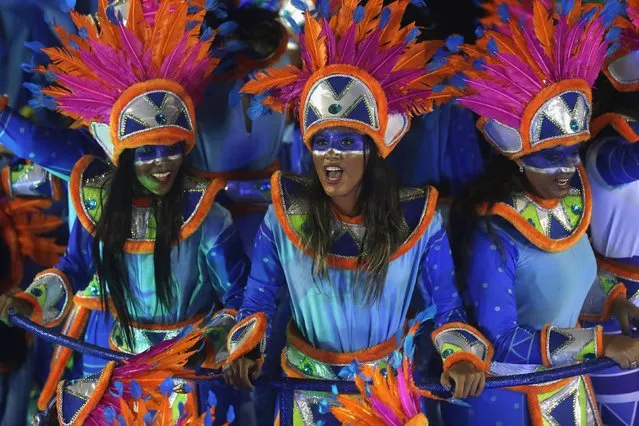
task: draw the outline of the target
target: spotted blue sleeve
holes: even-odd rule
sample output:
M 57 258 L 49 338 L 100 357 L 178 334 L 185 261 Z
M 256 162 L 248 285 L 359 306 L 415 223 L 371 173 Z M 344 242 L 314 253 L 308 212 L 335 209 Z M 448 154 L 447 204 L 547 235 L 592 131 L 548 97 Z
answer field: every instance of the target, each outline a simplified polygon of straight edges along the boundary
M 596 169 L 603 180 L 610 186 L 615 187 L 639 180 L 639 143 L 630 143 L 618 136 L 605 139 L 591 149 L 596 150 Z
M 88 132 L 84 130 L 50 128 L 38 126 L 7 107 L 0 111 L 0 143 L 19 157 L 30 160 L 35 163 L 40 165 L 58 177 L 68 181 L 73 167 L 82 156 L 87 154 L 102 155 L 101 151 Z
M 218 204 L 214 204 L 207 218 L 202 245 L 205 252 L 208 269 L 208 273 L 219 299 L 223 302 L 225 308 L 239 309 L 242 302 L 243 293 L 249 269 L 249 261 L 244 252 L 239 232 L 232 220 L 230 213 Z
M 463 360 L 470 361 L 479 368 L 486 371 L 490 362 L 491 352 L 490 343 L 473 327 L 467 324 L 467 319 L 456 284 L 452 254 L 446 232 L 440 215 L 437 212 L 431 224 L 435 231 L 429 240 L 422 258 L 420 288 L 424 300 L 433 304 L 437 310 L 435 317 L 435 329 L 431 335 L 435 347 L 442 357 L 444 364 L 444 370 L 448 370 L 455 363 Z
M 518 323 L 517 306 L 514 290 L 516 267 L 519 254 L 517 248 L 511 244 L 508 235 L 498 230 L 493 230 L 498 241 L 493 241 L 484 230 L 478 230 L 473 237 L 469 256 L 468 289 L 476 320 L 479 328 L 494 345 L 494 360 L 500 362 L 514 363 L 541 364 L 541 330 Z
M 46 326 L 52 327 L 60 324 L 70 309 L 74 293 L 88 285 L 94 272 L 92 253 L 93 238 L 76 219 L 71 233 L 65 254 L 54 268 L 48 269 L 38 274 L 34 280 L 25 291 L 30 302 L 38 305 L 42 323 Z
M 561 328 L 548 325 L 539 330 L 531 326 L 519 323 L 518 319 L 514 285 L 517 261 L 519 254 L 517 249 L 506 234 L 498 230 L 493 231 L 498 241 L 493 241 L 485 231 L 481 230 L 474 234 L 469 261 L 468 291 L 473 302 L 475 315 L 478 325 L 484 334 L 494 343 L 494 361 L 519 364 L 541 364 L 548 366 L 573 364 L 585 360 L 602 356 L 601 328 Z
M 284 272 L 279 257 L 273 233 L 266 220 L 261 225 L 256 236 L 251 270 L 245 290 L 243 303 L 237 319 L 242 319 L 256 313 L 261 312 L 265 314 L 270 321 L 275 311 L 277 302 L 277 298 L 280 288 L 286 283 Z
M 435 319 L 436 327 L 451 322 L 466 322 L 466 316 L 462 306 L 462 301 L 456 287 L 455 280 L 454 265 L 449 242 L 446 231 L 442 224 L 441 216 L 437 213 L 430 226 L 437 229 L 430 238 L 421 259 L 421 272 L 417 287 L 427 305 L 434 304 L 437 309 Z

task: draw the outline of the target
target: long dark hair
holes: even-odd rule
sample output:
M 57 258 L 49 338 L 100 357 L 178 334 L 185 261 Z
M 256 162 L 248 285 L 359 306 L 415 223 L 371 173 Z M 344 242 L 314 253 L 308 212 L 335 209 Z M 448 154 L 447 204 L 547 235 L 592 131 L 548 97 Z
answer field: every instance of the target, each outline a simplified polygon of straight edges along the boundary
M 400 205 L 399 188 L 395 175 L 380 157 L 374 144 L 370 139 L 367 143 L 370 148 L 364 155 L 365 168 L 360 187 L 357 209 L 362 214 L 366 230 L 363 242 L 363 250 L 358 259 L 358 264 L 366 274 L 366 280 L 362 281 L 365 299 L 368 303 L 378 300 L 382 293 L 390 259 L 392 255 L 405 240 L 407 231 Z M 311 187 L 308 192 L 310 216 L 304 227 L 303 231 L 307 239 L 307 246 L 314 253 L 313 262 L 313 275 L 322 278 L 327 278 L 327 257 L 329 253 L 331 230 L 330 222 L 331 210 L 331 201 L 322 188 L 317 171 L 313 167 L 311 178 Z
M 131 234 L 133 200 L 138 182 L 135 174 L 133 150 L 124 150 L 119 159 L 119 165 L 104 184 L 108 189 L 108 193 L 101 216 L 97 224 L 93 248 L 93 258 L 100 284 L 101 300 L 104 308 L 107 304 L 107 290 L 128 344 L 131 348 L 133 344 L 131 325 L 134 317 L 127 306 L 127 300 L 136 311 L 135 298 L 132 298 L 124 251 L 124 244 Z M 171 245 L 177 241 L 182 222 L 183 206 L 183 184 L 185 166 L 184 162 L 169 193 L 162 197 L 153 196 L 152 206 L 156 224 L 156 236 L 153 256 L 156 293 L 162 310 L 168 310 L 175 298 L 171 282 L 171 261 L 170 257 Z
M 496 236 L 489 216 L 478 216 L 477 209 L 483 204 L 490 210 L 498 202 L 507 200 L 512 194 L 524 191 L 526 187 L 527 181 L 519 171 L 516 163 L 500 155 L 495 155 L 487 164 L 485 172 L 465 186 L 454 200 L 449 213 L 449 232 L 453 255 L 457 271 L 458 285 L 462 291 L 466 289 L 468 273 L 468 256 L 473 236 L 478 227 L 483 222 L 491 239 L 501 253 L 503 253 L 500 241 Z

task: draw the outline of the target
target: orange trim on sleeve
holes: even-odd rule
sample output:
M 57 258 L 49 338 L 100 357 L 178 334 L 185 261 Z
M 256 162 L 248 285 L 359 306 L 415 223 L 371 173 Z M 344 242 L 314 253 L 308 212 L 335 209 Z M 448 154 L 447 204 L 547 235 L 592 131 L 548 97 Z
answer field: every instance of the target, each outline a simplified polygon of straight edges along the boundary
M 28 303 L 32 306 L 33 310 L 30 319 L 34 322 L 38 324 L 43 325 L 43 311 L 36 297 L 26 292 L 20 292 L 12 296 Z
M 467 353 L 476 359 L 480 364 L 473 363 L 475 366 L 485 372 L 490 371 L 490 366 L 494 353 L 494 348 L 490 341 L 478 330 L 476 328 L 461 322 L 452 322 L 443 325 L 436 329 L 431 334 L 431 340 L 434 342 L 439 335 L 449 330 L 460 328 L 474 335 L 487 346 L 486 360 L 481 360 L 473 354 Z M 447 359 L 457 354 L 453 354 L 444 361 L 445 366 Z M 451 366 L 457 361 L 452 361 L 449 366 Z
M 540 341 L 541 351 L 542 363 L 547 369 L 553 365 L 548 357 L 548 339 L 549 329 L 551 328 L 551 324 L 546 324 L 541 330 Z
M 298 350 L 308 356 L 318 361 L 328 364 L 349 364 L 355 360 L 361 363 L 366 363 L 378 361 L 390 355 L 396 349 L 397 345 L 395 336 L 377 345 L 355 352 L 331 352 L 315 348 L 306 341 L 299 331 L 294 321 L 292 319 L 288 324 L 286 332 L 288 342 Z
M 50 364 L 50 371 L 37 402 L 38 409 L 42 411 L 47 409 L 50 401 L 54 397 L 58 383 L 61 379 L 68 363 L 73 353 L 71 349 L 58 345 L 55 348 Z M 72 322 L 65 324 L 62 334 L 74 339 L 80 338 L 84 331 L 91 311 L 81 306 L 76 305 L 74 308 L 77 312 L 66 319 L 73 318 Z
M 313 252 L 304 242 L 299 234 L 294 230 L 289 221 L 285 209 L 281 185 L 281 181 L 282 175 L 280 171 L 276 171 L 271 178 L 271 190 L 274 209 L 278 222 L 289 239 L 297 248 L 307 255 L 313 257 Z M 400 257 L 411 249 L 421 238 L 427 230 L 436 211 L 438 194 L 436 189 L 429 186 L 428 189 L 426 205 L 421 220 L 419 224 L 410 236 L 396 251 L 388 261 L 392 261 Z M 358 259 L 355 257 L 342 257 L 328 254 L 327 259 L 327 264 L 332 267 L 342 269 L 358 270 Z
M 558 252 L 566 250 L 576 244 L 585 233 L 589 226 L 592 212 L 592 200 L 590 187 L 583 164 L 577 168 L 583 185 L 584 207 L 584 213 L 578 226 L 573 230 L 572 234 L 564 238 L 558 239 L 552 239 L 544 235 L 528 222 L 512 207 L 504 203 L 497 203 L 488 213 L 487 206 L 483 205 L 478 208 L 478 214 L 483 215 L 496 215 L 502 217 L 512 225 L 530 242 L 540 249 L 549 252 Z
M 490 364 L 482 361 L 478 357 L 471 353 L 465 352 L 456 352 L 444 359 L 443 364 L 443 370 L 447 372 L 452 367 L 459 362 L 465 361 L 469 362 L 478 369 L 484 372 L 490 371 Z
M 109 361 L 104 368 L 96 385 L 88 400 L 82 408 L 77 414 L 73 424 L 82 425 L 95 408 L 96 408 L 110 384 L 112 373 L 117 364 L 113 361 Z M 60 407 L 62 406 L 64 380 L 58 384 L 57 393 L 57 406 Z M 58 420 L 60 424 L 64 424 L 62 417 L 62 413 L 58 410 Z
M 227 350 L 229 355 L 227 359 L 227 364 L 245 355 L 258 346 L 265 336 L 268 322 L 266 316 L 263 312 L 258 312 L 245 318 L 233 326 L 229 333 L 227 341 Z M 250 335 L 248 335 L 242 345 L 238 346 L 234 351 L 231 351 L 230 342 L 231 336 L 240 328 L 255 318 L 256 324 Z
M 596 331 L 596 337 L 597 351 L 597 355 L 596 353 L 597 358 L 603 358 L 604 356 L 605 350 L 604 346 L 603 339 L 604 334 L 602 326 L 597 326 L 595 327 Z

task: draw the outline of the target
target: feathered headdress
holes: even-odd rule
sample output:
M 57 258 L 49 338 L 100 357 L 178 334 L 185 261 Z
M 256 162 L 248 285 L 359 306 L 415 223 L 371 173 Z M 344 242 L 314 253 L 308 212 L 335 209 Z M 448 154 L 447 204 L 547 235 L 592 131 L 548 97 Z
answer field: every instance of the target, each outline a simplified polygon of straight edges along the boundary
M 60 112 L 90 127 L 94 135 L 116 164 L 122 151 L 150 144 L 170 144 L 185 140 L 187 153 L 195 144 L 195 119 L 194 104 L 204 90 L 217 63 L 208 53 L 214 32 L 210 30 L 200 33 L 205 11 L 200 7 L 204 0 L 131 0 L 128 5 L 128 16 L 125 21 L 116 8 L 108 8 L 108 0 L 99 0 L 97 23 L 90 17 L 70 12 L 78 31 L 74 34 L 58 31 L 64 47 L 43 49 L 53 62 L 42 71 L 56 82 L 41 92 L 54 99 Z
M 540 150 L 560 145 L 572 145 L 589 139 L 592 104 L 591 89 L 605 59 L 608 43 L 605 37 L 607 28 L 618 10 L 619 2 L 611 1 L 601 10 L 594 8 L 585 11 L 578 0 L 570 9 L 564 1 L 555 19 L 552 9 L 545 6 L 542 0 L 532 2 L 532 12 L 518 23 L 513 16 L 509 23 L 509 35 L 501 31 L 486 30 L 475 45 L 462 47 L 467 56 L 461 67 L 465 76 L 465 96 L 460 98 L 460 103 L 482 116 L 477 125 L 491 143 L 505 156 L 515 159 Z
M 615 24 L 619 27 L 613 30 L 620 33 L 618 40 L 606 61 L 603 70 L 605 74 L 616 89 L 622 92 L 631 92 L 639 90 L 639 0 L 627 0 L 626 13 L 627 17 L 619 17 Z
M 450 99 L 446 93 L 434 93 L 434 87 L 447 75 L 448 67 L 428 63 L 441 44 L 437 42 L 417 42 L 419 31 L 413 23 L 402 28 L 401 21 L 409 0 L 397 0 L 384 7 L 381 0 L 369 0 L 364 7 L 355 0 L 341 0 L 329 4 L 328 0 L 319 2 L 317 17 L 306 10 L 304 32 L 300 31 L 299 40 L 303 65 L 301 69 L 291 65 L 285 68 L 267 70 L 259 73 L 243 87 L 242 92 L 262 96 L 263 104 L 281 112 L 288 105 L 298 112 L 304 141 L 310 149 L 311 137 L 317 132 L 328 127 L 346 127 L 368 135 L 373 139 L 382 157 L 386 157 L 409 128 L 411 116 L 429 112 L 435 102 Z M 333 16 L 330 10 L 338 10 Z

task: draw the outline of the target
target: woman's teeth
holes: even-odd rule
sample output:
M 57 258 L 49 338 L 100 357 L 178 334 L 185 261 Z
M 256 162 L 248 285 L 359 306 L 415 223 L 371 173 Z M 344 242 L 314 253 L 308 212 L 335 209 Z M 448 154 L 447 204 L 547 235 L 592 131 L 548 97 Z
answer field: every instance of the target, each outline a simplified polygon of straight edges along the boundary
M 166 172 L 160 173 L 153 173 L 152 176 L 156 179 L 161 181 L 165 181 L 168 180 L 168 179 L 171 174 L 170 170 Z
M 328 181 L 332 183 L 339 181 L 343 173 L 343 169 L 333 166 L 327 166 L 329 167 L 325 167 L 325 171 L 326 175 Z

